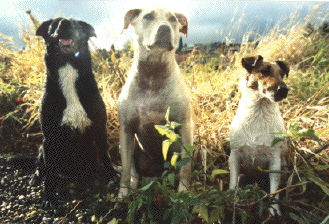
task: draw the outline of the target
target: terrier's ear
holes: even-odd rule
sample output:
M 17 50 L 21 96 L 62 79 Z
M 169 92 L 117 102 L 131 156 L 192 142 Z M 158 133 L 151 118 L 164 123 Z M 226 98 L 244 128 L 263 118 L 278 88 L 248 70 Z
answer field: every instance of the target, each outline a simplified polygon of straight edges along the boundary
M 131 23 L 131 21 L 135 18 L 140 14 L 142 10 L 140 9 L 131 9 L 133 10 L 129 10 L 125 15 L 124 20 L 124 25 L 123 30 L 128 28 Z
M 41 24 L 36 31 L 36 35 L 39 36 L 43 36 L 41 37 L 46 38 L 48 34 L 49 28 L 49 27 L 53 21 L 53 19 L 46 21 Z
M 181 28 L 178 30 L 185 35 L 183 36 L 187 36 L 188 24 L 188 22 L 186 16 L 180 13 L 175 13 L 176 16 L 178 20 L 181 25 Z
M 250 73 L 252 73 L 253 70 L 257 68 L 259 68 L 259 67 L 263 62 L 263 57 L 260 55 L 256 57 L 252 57 L 242 58 L 242 61 L 241 62 L 243 67 Z
M 277 65 L 280 67 L 283 72 L 283 74 L 282 79 L 284 76 L 285 74 L 287 78 L 290 71 L 289 67 L 288 66 L 285 62 L 281 61 L 276 61 Z

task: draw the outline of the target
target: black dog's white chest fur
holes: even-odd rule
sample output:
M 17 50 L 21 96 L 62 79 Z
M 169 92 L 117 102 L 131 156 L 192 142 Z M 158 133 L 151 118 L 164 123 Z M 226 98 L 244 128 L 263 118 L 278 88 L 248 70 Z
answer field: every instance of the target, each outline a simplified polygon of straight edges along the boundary
M 59 79 L 59 84 L 63 94 L 66 101 L 66 107 L 63 113 L 62 122 L 61 120 L 61 125 L 67 125 L 75 129 L 79 129 L 82 133 L 85 129 L 85 128 L 91 125 L 91 120 L 87 116 L 87 114 L 80 102 L 75 85 L 77 79 L 79 75 L 77 70 L 69 63 L 58 69 Z

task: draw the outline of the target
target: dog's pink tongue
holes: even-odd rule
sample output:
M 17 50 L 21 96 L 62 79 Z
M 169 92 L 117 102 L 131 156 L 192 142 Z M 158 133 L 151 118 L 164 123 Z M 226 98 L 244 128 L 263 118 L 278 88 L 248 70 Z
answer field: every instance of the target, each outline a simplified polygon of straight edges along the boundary
M 59 42 L 63 45 L 68 45 L 72 44 L 73 40 L 71 39 L 59 39 Z

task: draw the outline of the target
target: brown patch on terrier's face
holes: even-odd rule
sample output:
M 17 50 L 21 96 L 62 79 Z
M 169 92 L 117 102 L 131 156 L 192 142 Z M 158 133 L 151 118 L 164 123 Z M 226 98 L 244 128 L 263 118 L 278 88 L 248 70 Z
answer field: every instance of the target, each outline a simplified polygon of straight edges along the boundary
M 285 62 L 282 61 L 268 62 L 263 61 L 263 57 L 259 55 L 260 56 L 254 57 L 248 57 L 242 59 L 242 66 L 247 70 L 248 74 L 246 77 L 247 85 L 248 88 L 258 92 L 262 96 L 274 102 L 280 101 L 287 97 L 288 91 L 289 90 L 283 80 L 284 76 L 288 77 L 289 69 Z

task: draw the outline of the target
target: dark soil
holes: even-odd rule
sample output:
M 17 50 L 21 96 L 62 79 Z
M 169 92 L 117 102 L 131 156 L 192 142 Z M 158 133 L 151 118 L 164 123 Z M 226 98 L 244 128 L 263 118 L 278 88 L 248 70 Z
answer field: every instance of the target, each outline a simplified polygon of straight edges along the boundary
M 114 198 L 118 186 L 111 184 L 94 184 L 89 188 L 85 186 L 80 188 L 73 184 L 69 184 L 65 190 L 66 194 L 59 197 L 63 206 L 63 210 L 62 215 L 55 215 L 52 208 L 44 208 L 42 205 L 42 182 L 32 187 L 29 182 L 34 172 L 33 168 L 26 168 L 26 164 L 20 169 L 16 169 L 9 164 L 5 155 L 0 155 L 0 223 L 59 223 L 66 222 L 73 223 L 90 223 L 107 214 L 115 204 L 109 200 Z M 26 162 L 33 164 L 37 152 L 30 151 L 22 155 L 25 158 L 31 158 Z M 107 221 L 113 219 L 108 215 Z

